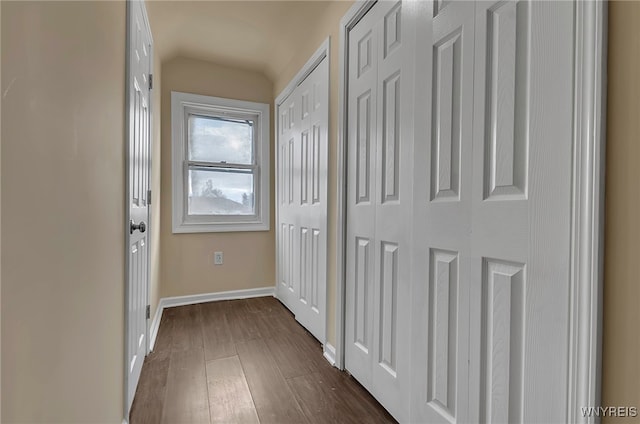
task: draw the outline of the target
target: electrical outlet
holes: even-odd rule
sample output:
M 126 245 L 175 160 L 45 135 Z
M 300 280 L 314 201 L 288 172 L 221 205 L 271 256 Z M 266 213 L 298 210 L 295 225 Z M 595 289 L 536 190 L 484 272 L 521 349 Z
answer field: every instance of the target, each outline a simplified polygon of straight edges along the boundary
M 217 265 L 222 265 L 223 263 L 223 252 L 214 252 L 214 264 Z

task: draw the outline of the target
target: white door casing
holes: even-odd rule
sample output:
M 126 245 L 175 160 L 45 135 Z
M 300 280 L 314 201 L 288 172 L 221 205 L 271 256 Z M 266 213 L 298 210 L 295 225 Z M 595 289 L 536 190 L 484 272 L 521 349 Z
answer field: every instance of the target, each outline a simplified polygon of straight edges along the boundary
M 349 33 L 349 67 L 348 114 L 350 121 L 348 136 L 348 168 L 347 203 L 345 368 L 358 380 L 400 421 L 409 419 L 410 331 L 410 228 L 412 197 L 412 113 L 412 54 L 413 35 L 410 9 L 413 5 L 400 2 L 381 1 L 373 5 Z
M 127 35 L 127 114 L 128 141 L 126 177 L 126 254 L 126 279 L 125 330 L 125 416 L 127 416 L 134 398 L 144 359 L 148 351 L 148 319 L 147 315 L 149 264 L 149 187 L 151 164 L 151 145 L 150 141 L 151 121 L 151 99 L 152 39 L 144 2 L 140 1 L 127 1 L 128 30 Z
M 277 228 L 277 296 L 294 314 L 296 319 L 322 343 L 326 342 L 327 214 L 328 143 L 328 60 L 329 44 L 328 39 L 312 57 L 292 83 L 276 100 L 277 132 Z

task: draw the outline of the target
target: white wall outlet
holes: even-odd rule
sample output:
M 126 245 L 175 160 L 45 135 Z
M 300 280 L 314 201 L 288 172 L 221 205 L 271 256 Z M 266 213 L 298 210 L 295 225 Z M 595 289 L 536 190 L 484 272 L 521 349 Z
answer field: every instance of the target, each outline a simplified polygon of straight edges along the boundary
M 222 265 L 223 263 L 223 252 L 214 252 L 214 264 L 217 265 Z

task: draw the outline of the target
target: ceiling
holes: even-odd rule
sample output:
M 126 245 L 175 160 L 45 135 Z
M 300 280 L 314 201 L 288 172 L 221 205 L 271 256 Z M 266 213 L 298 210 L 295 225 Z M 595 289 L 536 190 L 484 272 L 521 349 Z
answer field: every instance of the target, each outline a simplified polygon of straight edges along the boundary
M 155 51 L 165 61 L 179 56 L 208 61 L 249 70 L 261 72 L 273 80 L 293 57 L 299 44 L 304 41 L 311 24 L 324 14 L 330 2 L 305 0 L 291 1 L 183 1 L 147 1 L 147 9 L 154 39 Z

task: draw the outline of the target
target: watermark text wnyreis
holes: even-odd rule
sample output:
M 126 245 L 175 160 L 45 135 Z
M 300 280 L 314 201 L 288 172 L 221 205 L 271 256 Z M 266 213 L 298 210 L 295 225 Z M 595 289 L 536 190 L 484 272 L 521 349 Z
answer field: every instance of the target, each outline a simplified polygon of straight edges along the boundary
M 638 408 L 634 406 L 606 406 L 604 407 L 600 406 L 598 407 L 582 407 L 581 410 L 583 417 L 619 417 L 623 418 L 630 417 L 638 417 Z

